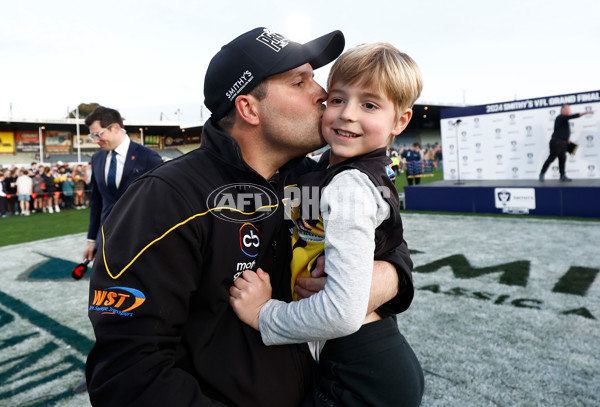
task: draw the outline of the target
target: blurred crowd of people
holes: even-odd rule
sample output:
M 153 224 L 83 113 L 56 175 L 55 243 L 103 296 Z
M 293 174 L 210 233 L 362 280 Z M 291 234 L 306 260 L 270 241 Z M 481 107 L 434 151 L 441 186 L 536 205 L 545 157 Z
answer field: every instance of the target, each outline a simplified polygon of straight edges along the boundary
M 89 184 L 91 180 L 91 164 L 71 166 L 58 160 L 56 164 L 42 165 L 35 162 L 28 166 L 19 167 L 15 165 L 5 169 L 0 169 L 0 216 L 4 218 L 16 215 L 28 216 L 34 213 L 52 213 L 59 212 L 64 209 L 85 209 L 89 204 Z
M 422 149 L 419 142 L 414 142 L 411 147 L 405 144 L 398 150 L 398 149 L 392 147 L 388 148 L 387 154 L 392 162 L 391 167 L 395 174 L 408 172 L 406 171 L 410 161 L 422 163 L 433 168 L 440 170 L 443 168 L 443 162 L 442 147 L 436 142 L 433 144 L 428 144 Z

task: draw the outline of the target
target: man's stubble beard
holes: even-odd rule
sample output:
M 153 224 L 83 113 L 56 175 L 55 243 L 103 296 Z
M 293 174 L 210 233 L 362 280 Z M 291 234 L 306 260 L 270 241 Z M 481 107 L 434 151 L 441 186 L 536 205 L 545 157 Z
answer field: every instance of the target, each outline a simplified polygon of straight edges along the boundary
M 274 126 L 266 125 L 265 129 L 271 144 L 276 148 L 288 156 L 290 159 L 303 156 L 326 145 L 326 142 L 322 135 L 321 128 L 321 124 L 322 112 L 319 113 L 319 118 L 314 120 L 317 124 L 311 128 L 304 128 L 306 121 L 299 120 L 295 118 L 283 125 L 280 123 Z M 300 130 L 295 123 L 302 123 Z

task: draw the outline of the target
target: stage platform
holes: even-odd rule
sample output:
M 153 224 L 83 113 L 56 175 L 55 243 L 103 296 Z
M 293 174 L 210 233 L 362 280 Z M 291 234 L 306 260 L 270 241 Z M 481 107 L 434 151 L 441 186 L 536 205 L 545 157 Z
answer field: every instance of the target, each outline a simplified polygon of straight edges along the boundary
M 461 180 L 459 185 L 456 180 L 450 181 L 441 181 L 405 187 L 404 206 L 406 210 L 472 213 L 516 214 L 548 216 L 581 217 L 600 218 L 600 179 L 594 179 L 588 180 L 579 179 L 569 182 L 562 182 L 558 180 L 547 180 L 543 183 L 536 180 L 489 180 L 485 181 Z

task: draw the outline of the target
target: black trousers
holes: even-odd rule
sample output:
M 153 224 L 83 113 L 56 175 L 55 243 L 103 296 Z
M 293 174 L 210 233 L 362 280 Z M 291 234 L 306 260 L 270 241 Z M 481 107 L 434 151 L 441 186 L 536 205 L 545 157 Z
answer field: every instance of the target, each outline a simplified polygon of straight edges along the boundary
M 408 185 L 413 185 L 414 182 L 414 185 L 419 185 L 420 183 L 421 178 L 419 177 L 409 177 L 407 173 L 407 179 Z
M 559 171 L 561 176 L 565 175 L 565 168 L 566 156 L 568 145 L 568 141 L 552 138 L 549 143 L 550 149 L 550 154 L 547 159 L 544 163 L 540 173 L 545 174 L 550 164 L 558 157 L 559 163 Z
M 420 405 L 424 389 L 424 378 L 420 364 L 412 349 L 398 329 L 395 319 L 387 318 L 361 326 L 358 332 L 348 336 L 327 341 L 321 353 L 318 370 L 312 392 L 303 403 L 303 407 L 341 406 L 348 407 L 368 406 L 379 407 L 391 406 L 398 407 L 406 406 L 411 407 Z

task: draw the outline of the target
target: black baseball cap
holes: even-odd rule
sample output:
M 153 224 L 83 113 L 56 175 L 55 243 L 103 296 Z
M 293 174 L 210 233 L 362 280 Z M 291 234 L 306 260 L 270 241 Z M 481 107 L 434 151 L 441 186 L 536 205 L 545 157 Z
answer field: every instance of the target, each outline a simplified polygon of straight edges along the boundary
M 262 81 L 269 77 L 298 67 L 309 62 L 314 70 L 331 62 L 341 54 L 346 43 L 342 32 L 337 30 L 304 44 L 297 43 L 289 40 L 283 36 L 263 27 L 259 27 L 245 33 L 224 46 L 212 59 L 207 70 L 204 83 L 204 103 L 211 112 L 213 119 L 218 120 L 225 116 L 234 106 L 236 97 L 241 94 L 247 94 Z

